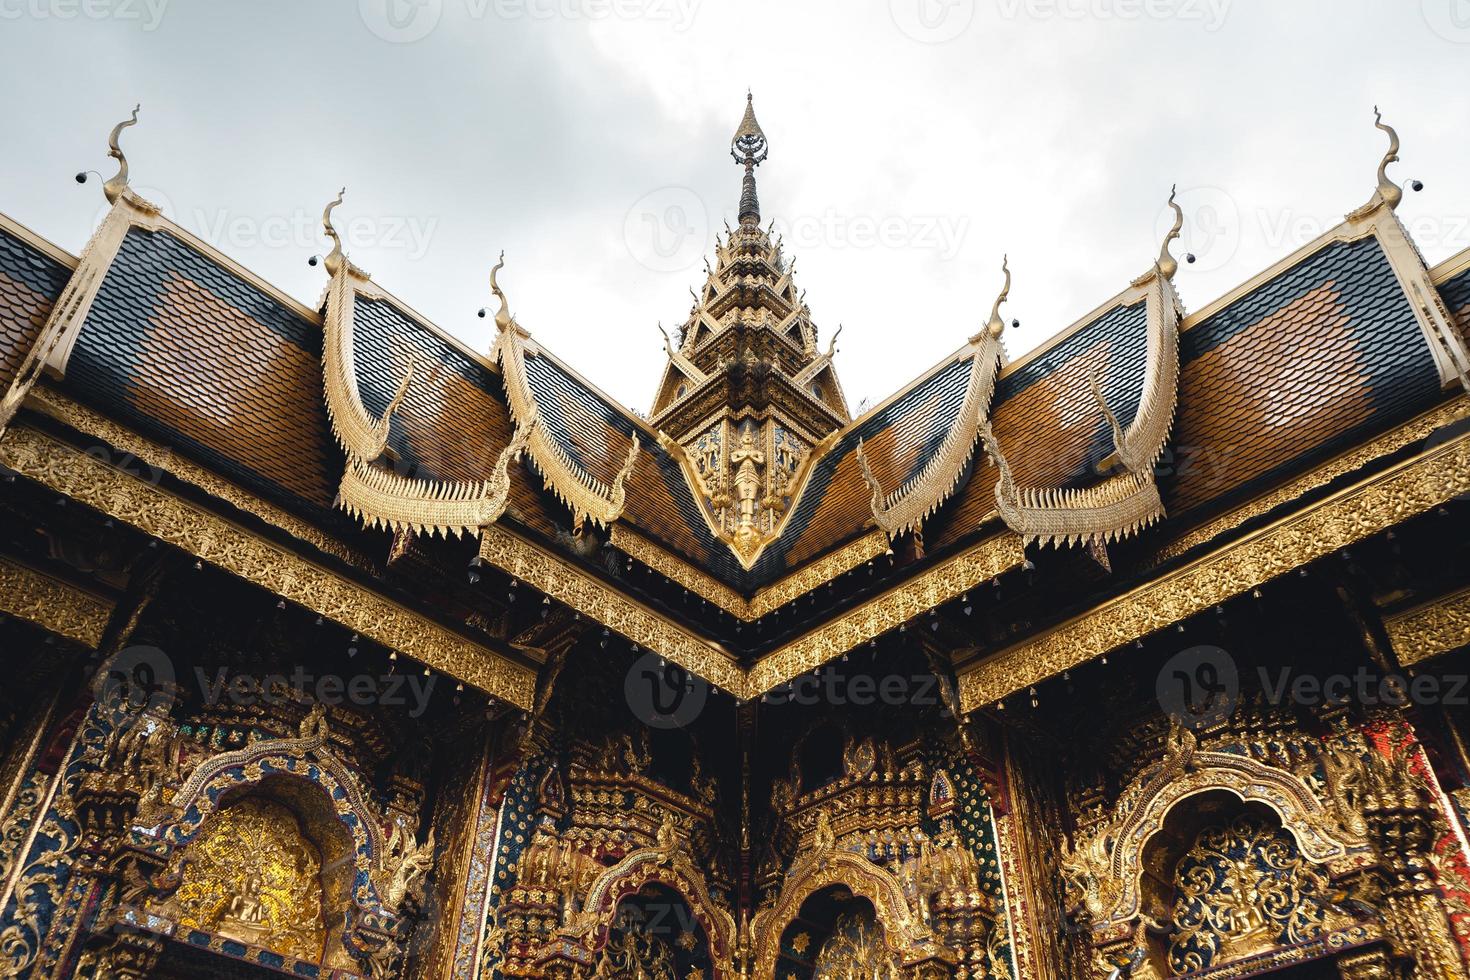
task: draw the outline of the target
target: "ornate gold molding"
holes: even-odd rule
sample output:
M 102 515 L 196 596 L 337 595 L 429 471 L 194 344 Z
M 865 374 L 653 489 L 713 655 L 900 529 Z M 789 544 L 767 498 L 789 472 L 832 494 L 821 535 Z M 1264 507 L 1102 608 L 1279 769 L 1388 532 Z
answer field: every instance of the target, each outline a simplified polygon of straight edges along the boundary
M 1470 644 L 1470 587 L 1385 618 L 1384 625 L 1401 666 L 1412 666 Z
M 1001 651 L 964 670 L 959 677 L 962 711 L 969 712 L 1072 668 L 1360 540 L 1379 533 L 1470 490 L 1470 435 L 1463 435 L 1337 493 L 1318 504 L 1250 534 L 1157 579 L 1106 602 L 1034 638 Z
M 745 673 L 731 654 L 596 579 L 593 575 L 576 569 L 569 562 L 499 526 L 491 525 L 481 531 L 480 557 L 530 586 L 738 697 L 745 697 Z
M 747 691 L 754 697 L 809 671 L 943 603 L 955 598 L 1026 560 L 1019 536 L 1006 532 L 990 538 L 920 574 L 880 596 L 858 606 L 762 658 L 751 668 Z
M 836 578 L 887 552 L 887 536 L 880 530 L 872 531 L 760 590 L 749 600 L 710 575 L 622 524 L 616 524 L 611 528 L 610 543 L 631 557 L 729 613 L 747 622 L 758 619 Z
M 1450 402 L 1405 423 L 1335 458 L 1284 486 L 1263 495 L 1168 543 L 1154 555 L 1156 562 L 1180 555 L 1285 503 L 1290 502 L 1409 444 L 1426 439 L 1436 430 L 1466 415 L 1470 410 L 1470 398 L 1460 395 Z
M 237 524 L 142 481 L 48 435 L 26 427 L 16 427 L 0 441 L 0 462 L 33 480 L 319 614 L 524 710 L 533 704 L 535 672 L 439 624 L 255 534 Z
M 236 508 L 286 532 L 326 554 L 371 573 L 375 572 L 375 565 L 364 556 L 350 549 L 340 541 L 323 533 L 313 525 L 261 499 L 166 448 L 124 427 L 51 388 L 43 385 L 32 390 L 25 407 L 36 409 L 85 435 L 99 440 L 155 470 L 166 472 Z
M 114 602 L 4 558 L 0 558 L 0 612 L 28 621 L 46 630 L 94 649 L 99 644 L 114 607 Z

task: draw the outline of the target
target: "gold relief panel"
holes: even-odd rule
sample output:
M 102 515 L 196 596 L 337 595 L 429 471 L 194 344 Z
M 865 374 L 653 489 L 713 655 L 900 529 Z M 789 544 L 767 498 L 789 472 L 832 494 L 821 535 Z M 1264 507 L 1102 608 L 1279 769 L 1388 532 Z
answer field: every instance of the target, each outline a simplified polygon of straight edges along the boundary
M 318 963 L 323 960 L 325 940 L 321 857 L 302 831 L 294 814 L 280 803 L 252 797 L 219 812 L 206 825 L 199 838 L 188 848 L 182 866 L 182 882 L 170 901 L 168 909 L 181 925 Z
M 95 649 L 99 643 L 113 609 L 113 602 L 0 557 L 0 612 L 31 622 L 45 630 Z
M 1411 666 L 1463 647 L 1470 644 L 1470 587 L 1385 618 L 1384 625 L 1401 665 Z

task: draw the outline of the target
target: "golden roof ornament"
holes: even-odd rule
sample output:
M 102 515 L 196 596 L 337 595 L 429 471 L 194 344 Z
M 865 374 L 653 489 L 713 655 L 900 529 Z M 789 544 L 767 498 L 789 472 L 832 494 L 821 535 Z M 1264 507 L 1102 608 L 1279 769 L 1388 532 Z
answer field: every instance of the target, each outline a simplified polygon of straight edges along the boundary
M 128 188 L 129 170 L 126 158 L 120 146 L 119 140 L 122 130 L 137 124 L 141 103 L 137 103 L 132 111 L 130 118 L 121 121 L 114 126 L 109 135 L 109 156 L 118 161 L 119 167 L 117 173 L 103 184 L 104 195 L 109 204 L 116 204 Z M 84 171 L 77 174 L 75 178 L 78 183 L 86 183 L 90 172 Z
M 1348 221 L 1364 217 L 1385 204 L 1391 210 L 1395 210 L 1403 199 L 1403 188 L 1390 180 L 1386 172 L 1388 165 L 1399 160 L 1400 141 L 1396 130 L 1391 126 L 1382 122 L 1381 112 L 1375 104 L 1374 109 L 1375 121 L 1374 126 L 1388 135 L 1389 145 L 1377 168 L 1377 186 L 1373 195 L 1365 205 L 1348 214 Z M 1412 188 L 1417 191 L 1423 188 L 1422 182 L 1415 180 L 1410 182 Z
M 1179 238 L 1183 224 L 1183 214 L 1182 209 L 1176 202 L 1177 184 L 1171 186 L 1171 191 L 1166 205 L 1173 210 L 1175 215 L 1174 223 L 1161 244 L 1160 251 L 1156 264 L 1159 273 L 1164 279 L 1172 281 L 1178 269 L 1178 262 L 1171 254 L 1169 248 L 1171 242 Z
M 499 301 L 500 306 L 494 317 L 498 331 L 504 331 L 515 323 L 508 309 L 508 301 L 502 289 L 498 286 L 497 277 L 498 271 L 505 265 L 503 249 L 498 260 L 490 272 L 490 285 L 492 292 Z M 480 316 L 484 315 L 483 309 Z
M 1004 255 L 1002 269 L 1004 276 L 1004 284 L 993 305 L 991 314 L 983 332 L 989 335 L 992 339 L 999 340 L 1003 333 L 1005 325 L 999 314 L 1000 305 L 1006 301 L 1011 283 L 1011 275 L 1008 268 L 1008 255 Z M 974 343 L 980 339 L 979 333 L 970 340 Z
M 343 266 L 345 259 L 341 239 L 332 222 L 332 211 L 343 203 L 345 192 L 345 185 L 339 192 L 336 198 L 325 206 L 322 217 L 324 232 L 333 242 L 333 248 L 323 261 L 326 270 L 329 275 L 335 277 L 337 273 Z

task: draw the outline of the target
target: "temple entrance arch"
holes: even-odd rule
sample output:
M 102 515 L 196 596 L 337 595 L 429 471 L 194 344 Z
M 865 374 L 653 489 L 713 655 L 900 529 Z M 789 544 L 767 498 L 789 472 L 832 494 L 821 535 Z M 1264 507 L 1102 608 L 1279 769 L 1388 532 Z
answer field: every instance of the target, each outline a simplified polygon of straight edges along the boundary
M 807 902 L 814 895 L 838 887 L 869 904 L 882 931 L 883 944 L 904 968 L 920 963 L 948 959 L 948 951 L 941 947 L 933 933 L 910 908 L 901 885 L 893 876 L 855 852 L 835 849 L 830 842 L 807 853 L 789 875 L 775 904 L 758 914 L 753 924 L 756 946 L 756 976 L 773 976 L 780 953 L 781 939 Z

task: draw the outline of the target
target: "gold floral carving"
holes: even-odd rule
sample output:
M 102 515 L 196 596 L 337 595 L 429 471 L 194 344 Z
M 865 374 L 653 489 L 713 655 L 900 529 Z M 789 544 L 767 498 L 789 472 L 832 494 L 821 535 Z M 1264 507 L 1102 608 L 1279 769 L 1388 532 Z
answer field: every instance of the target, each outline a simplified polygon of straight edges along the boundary
M 21 474 L 255 584 L 518 707 L 528 709 L 532 703 L 535 681 L 534 671 L 452 631 L 243 528 L 234 523 L 112 467 L 91 456 L 35 430 L 17 426 L 0 441 L 0 461 Z
M 872 531 L 814 562 L 760 590 L 749 600 L 713 577 L 621 524 L 616 524 L 611 528 L 610 543 L 631 557 L 729 613 L 747 622 L 758 619 L 836 578 L 888 552 L 887 536 L 882 531 Z
M 1386 618 L 1384 624 L 1401 665 L 1411 666 L 1470 644 L 1470 587 Z
M 747 689 L 751 696 L 762 693 L 817 667 L 943 603 L 960 597 L 964 592 L 1025 561 L 1020 537 L 1008 531 L 983 541 L 964 552 L 917 575 L 912 580 L 842 614 L 831 621 L 767 655 L 752 667 Z
M 969 712 L 1199 612 L 1440 505 L 1470 490 L 1470 436 L 1462 435 L 1331 496 L 1317 504 L 1248 535 L 1155 580 L 1130 591 L 1025 642 L 1009 647 L 965 670 L 959 678 L 962 711 Z
M 87 592 L 19 564 L 0 558 L 0 612 L 28 621 L 48 631 L 75 641 L 93 649 L 99 644 L 113 608 L 111 601 Z
M 1184 799 L 1211 790 L 1226 790 L 1244 801 L 1262 803 L 1271 808 L 1294 835 L 1304 857 L 1316 864 L 1329 864 L 1368 854 L 1368 843 L 1339 824 L 1335 809 L 1324 805 L 1300 777 L 1235 752 L 1195 751 L 1185 766 L 1180 753 L 1173 753 L 1141 775 L 1120 794 L 1121 802 L 1113 820 L 1087 834 L 1062 856 L 1063 873 L 1079 887 L 1092 921 L 1098 925 L 1133 921 L 1141 908 L 1145 846 L 1162 829 L 1166 815 Z
M 1466 415 L 1470 408 L 1470 398 L 1459 396 L 1452 401 L 1418 417 L 1330 461 L 1282 487 L 1268 493 L 1168 543 L 1155 556 L 1156 562 L 1178 556 L 1284 504 L 1294 500 L 1405 446 L 1428 438 L 1434 431 Z
M 622 635 L 737 696 L 745 696 L 745 674 L 731 654 L 611 588 L 559 558 L 496 524 L 481 531 L 480 557 L 577 612 L 590 617 Z
M 180 456 L 169 449 L 141 436 L 45 385 L 40 385 L 32 392 L 26 403 L 89 437 L 95 438 L 153 469 L 165 472 L 315 547 L 324 553 L 367 571 L 375 570 L 370 561 L 312 525 L 261 499 Z

